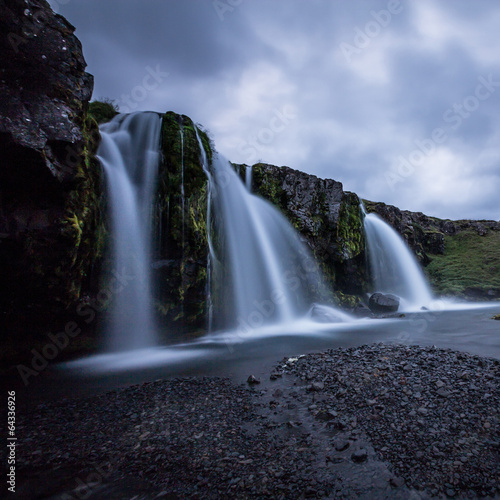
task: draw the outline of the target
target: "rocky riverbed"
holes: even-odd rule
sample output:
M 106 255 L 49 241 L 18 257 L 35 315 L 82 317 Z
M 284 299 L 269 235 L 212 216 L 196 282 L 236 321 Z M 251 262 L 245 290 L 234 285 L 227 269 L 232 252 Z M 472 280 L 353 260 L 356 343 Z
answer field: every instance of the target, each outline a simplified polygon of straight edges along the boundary
M 461 498 L 494 497 L 500 495 L 500 393 L 499 389 L 500 365 L 499 361 L 443 349 L 378 344 L 354 348 L 345 348 L 281 360 L 266 379 L 236 382 L 220 378 L 190 378 L 161 380 L 81 400 L 64 400 L 39 406 L 18 416 L 18 444 L 17 498 L 137 498 L 291 498 Z

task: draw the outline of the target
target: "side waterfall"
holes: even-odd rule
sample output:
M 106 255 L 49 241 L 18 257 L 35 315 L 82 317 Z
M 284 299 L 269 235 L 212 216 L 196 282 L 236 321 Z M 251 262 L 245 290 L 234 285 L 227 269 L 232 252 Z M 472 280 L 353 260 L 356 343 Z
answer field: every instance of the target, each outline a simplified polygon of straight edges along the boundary
M 151 295 L 151 278 L 150 274 L 151 254 L 152 199 L 156 183 L 160 150 L 160 140 L 161 118 L 157 113 L 119 114 L 110 122 L 100 127 L 102 139 L 98 152 L 98 157 L 105 171 L 110 204 L 113 248 L 113 275 L 122 277 L 113 298 L 113 308 L 110 315 L 108 349 L 115 352 L 151 346 L 156 344 L 156 336 Z
M 209 220 L 210 259 L 212 263 L 223 262 L 229 269 L 228 276 L 219 277 L 232 291 L 226 311 L 226 326 L 236 327 L 245 331 L 266 325 L 292 322 L 310 312 L 314 300 L 320 295 L 321 277 L 317 264 L 290 224 L 281 213 L 266 201 L 250 192 L 226 159 L 215 155 L 209 169 L 203 145 L 198 137 L 205 170 L 209 179 L 210 201 L 214 208 L 209 207 L 209 213 L 213 213 L 214 224 Z M 334 321 L 345 320 L 347 316 L 334 308 L 330 308 Z M 247 169 L 246 182 L 250 182 L 250 174 Z
M 374 286 L 374 291 L 393 294 L 401 297 L 401 310 L 417 310 L 430 305 L 433 300 L 433 296 L 426 279 L 416 258 L 398 233 L 377 215 L 372 213 L 367 214 L 362 205 L 364 215 L 364 226 L 366 237 L 370 268 Z

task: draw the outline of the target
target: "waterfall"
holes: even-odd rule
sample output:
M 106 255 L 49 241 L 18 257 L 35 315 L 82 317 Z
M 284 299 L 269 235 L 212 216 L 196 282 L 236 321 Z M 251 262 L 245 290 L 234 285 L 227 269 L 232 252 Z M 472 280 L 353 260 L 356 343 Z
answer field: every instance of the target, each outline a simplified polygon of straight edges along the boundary
M 155 113 L 134 113 L 125 115 L 121 114 L 117 116 L 110 122 L 100 126 L 102 140 L 98 150 L 98 157 L 106 174 L 111 220 L 113 261 L 113 274 L 122 276 L 120 286 L 116 286 L 113 297 L 113 304 L 110 316 L 108 348 L 113 351 L 121 351 L 150 346 L 156 344 L 156 338 L 151 295 L 151 235 L 153 196 L 156 184 L 160 147 L 161 117 Z
M 321 278 L 317 265 L 290 224 L 281 213 L 268 202 L 250 193 L 229 162 L 216 154 L 209 169 L 203 146 L 198 136 L 204 167 L 209 179 L 210 198 L 213 209 L 214 229 L 208 220 L 210 257 L 211 262 L 221 262 L 228 266 L 229 272 L 224 285 L 230 288 L 231 292 L 227 300 L 232 302 L 228 308 L 226 323 L 230 326 L 245 330 L 256 328 L 269 324 L 288 323 L 306 315 L 312 305 L 312 292 L 318 291 Z M 217 230 L 217 236 L 211 233 Z
M 252 190 L 252 166 L 246 166 L 245 169 L 245 183 L 248 191 L 251 192 Z
M 364 227 L 367 243 L 367 251 L 369 258 L 369 263 L 374 287 L 374 291 L 393 294 L 401 297 L 401 310 L 417 310 L 423 307 L 428 307 L 433 300 L 430 288 L 415 256 L 398 233 L 377 215 L 372 213 L 367 214 L 362 205 L 364 215 Z
M 182 251 L 184 255 L 185 239 L 185 199 L 184 176 L 184 137 L 182 125 L 180 129 L 181 153 L 181 219 L 182 229 L 181 227 L 182 235 Z

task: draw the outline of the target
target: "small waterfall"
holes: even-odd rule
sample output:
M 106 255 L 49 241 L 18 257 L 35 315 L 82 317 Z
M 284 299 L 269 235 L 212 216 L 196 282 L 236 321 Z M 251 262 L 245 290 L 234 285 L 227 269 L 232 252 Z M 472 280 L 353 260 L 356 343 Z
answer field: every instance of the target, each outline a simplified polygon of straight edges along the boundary
M 401 298 L 401 309 L 412 310 L 417 310 L 423 307 L 428 307 L 433 300 L 432 293 L 417 260 L 400 235 L 377 215 L 372 213 L 367 214 L 362 205 L 364 215 L 364 226 L 366 237 L 370 268 L 374 286 L 374 291 L 394 294 Z
M 246 166 L 245 169 L 245 183 L 248 191 L 251 192 L 252 192 L 252 166 Z
M 114 267 L 113 274 L 121 276 L 121 280 L 117 280 L 110 320 L 108 348 L 113 351 L 122 351 L 155 345 L 156 339 L 151 294 L 151 278 L 150 273 L 151 255 L 151 229 L 153 197 L 156 182 L 160 150 L 160 139 L 161 117 L 155 113 L 135 113 L 126 115 L 120 114 L 110 122 L 100 127 L 102 141 L 97 154 L 106 174 L 112 225 Z
M 208 167 L 203 145 L 198 137 L 205 170 L 209 179 L 210 198 L 213 208 L 217 237 L 213 236 L 212 222 L 208 220 L 209 233 L 210 259 L 212 263 L 223 262 L 229 266 L 229 277 L 226 285 L 231 287 L 231 303 L 228 324 L 246 330 L 271 324 L 291 322 L 310 311 L 312 304 L 311 290 L 317 290 L 321 278 L 316 264 L 285 217 L 268 202 L 250 193 L 228 161 L 214 154 L 212 165 Z
M 185 199 L 184 176 L 184 138 L 183 129 L 182 125 L 180 129 L 181 153 L 181 211 L 182 209 L 181 218 L 181 222 L 182 226 L 181 230 L 182 234 L 182 251 L 184 255 L 185 239 Z

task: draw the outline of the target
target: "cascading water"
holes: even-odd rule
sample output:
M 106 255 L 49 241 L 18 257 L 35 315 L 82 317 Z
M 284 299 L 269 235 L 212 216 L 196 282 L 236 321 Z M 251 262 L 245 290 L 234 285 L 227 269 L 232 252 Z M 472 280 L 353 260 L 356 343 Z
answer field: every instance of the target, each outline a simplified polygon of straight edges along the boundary
M 227 321 L 231 326 L 246 330 L 271 324 L 288 323 L 306 315 L 311 309 L 314 293 L 318 299 L 321 287 L 321 275 L 314 260 L 284 216 L 268 202 L 250 193 L 228 161 L 218 155 L 213 158 L 212 165 L 208 168 L 203 145 L 198 137 L 206 172 L 209 178 L 210 196 L 216 222 L 217 238 L 209 233 L 211 262 L 226 262 L 229 267 L 228 286 L 230 281 L 232 293 Z M 348 316 L 330 307 L 334 320 L 345 320 Z M 213 240 L 217 240 L 218 245 L 214 245 Z
M 185 199 L 184 176 L 184 136 L 183 129 L 181 126 L 179 133 L 180 133 L 181 149 L 181 218 L 182 230 L 181 228 L 182 234 L 182 250 L 184 253 L 185 239 Z
M 251 192 L 252 190 L 252 166 L 246 166 L 245 171 L 245 184 L 248 191 Z
M 393 294 L 401 297 L 401 309 L 408 310 L 417 310 L 423 307 L 429 307 L 434 298 L 424 275 L 415 257 L 398 233 L 394 229 L 375 214 L 367 214 L 363 206 L 361 206 L 364 214 L 364 226 L 366 237 L 370 268 L 374 286 L 374 291 Z
M 119 114 L 110 122 L 100 127 L 102 139 L 98 152 L 98 157 L 105 171 L 108 189 L 113 241 L 114 274 L 121 275 L 121 282 L 114 295 L 113 308 L 110 315 L 108 348 L 112 351 L 122 351 L 151 346 L 156 343 L 156 338 L 151 295 L 151 279 L 150 272 L 151 254 L 152 199 L 156 182 L 160 150 L 160 140 L 161 118 L 157 113 L 148 113 Z

